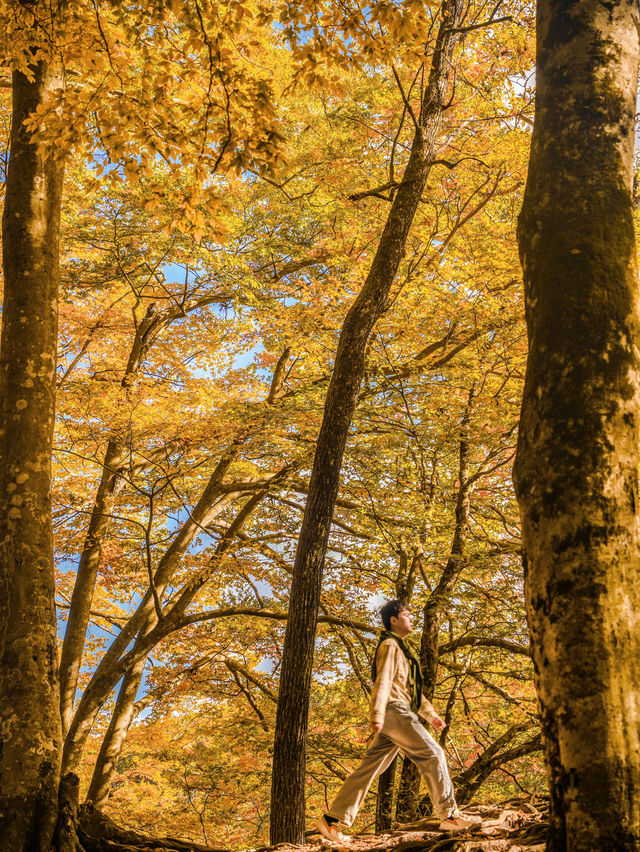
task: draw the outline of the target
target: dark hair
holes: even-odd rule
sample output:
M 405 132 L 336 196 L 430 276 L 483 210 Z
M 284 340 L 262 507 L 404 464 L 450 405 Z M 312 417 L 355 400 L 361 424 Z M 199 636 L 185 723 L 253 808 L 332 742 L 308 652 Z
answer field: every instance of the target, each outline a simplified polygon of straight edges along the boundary
M 407 602 L 401 599 L 394 599 L 389 601 L 381 607 L 379 611 L 384 626 L 386 630 L 390 630 L 390 622 L 392 617 L 398 617 L 401 611 L 408 609 L 408 605 Z

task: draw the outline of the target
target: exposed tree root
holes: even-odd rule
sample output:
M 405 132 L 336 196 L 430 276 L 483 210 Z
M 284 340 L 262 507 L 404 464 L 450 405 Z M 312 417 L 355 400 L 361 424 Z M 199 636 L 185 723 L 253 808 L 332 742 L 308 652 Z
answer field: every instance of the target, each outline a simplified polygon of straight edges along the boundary
M 59 816 L 54 845 L 56 852 L 229 852 L 229 850 L 218 847 L 209 847 L 193 842 L 182 841 L 174 838 L 152 838 L 122 828 L 88 802 L 79 807 L 79 778 L 70 772 L 61 781 L 59 791 Z
M 78 833 L 84 852 L 152 852 L 211 852 L 229 852 L 225 849 L 220 847 L 210 847 L 195 843 L 171 838 L 152 838 L 120 827 L 96 808 L 89 801 L 79 809 L 79 818 Z

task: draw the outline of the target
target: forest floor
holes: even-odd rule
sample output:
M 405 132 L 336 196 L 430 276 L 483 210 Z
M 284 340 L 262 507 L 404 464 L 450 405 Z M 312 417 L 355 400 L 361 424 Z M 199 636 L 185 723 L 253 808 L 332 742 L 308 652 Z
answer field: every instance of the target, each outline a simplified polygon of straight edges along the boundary
M 352 852 L 433 852 L 525 852 L 544 852 L 548 820 L 548 803 L 543 800 L 533 800 L 525 797 L 491 805 L 473 804 L 460 809 L 464 813 L 482 818 L 482 824 L 465 832 L 447 833 L 438 830 L 439 820 L 428 818 L 416 823 L 397 826 L 381 834 L 363 834 L 353 836 L 350 845 L 343 847 L 333 847 L 339 852 L 348 849 Z M 306 846 L 289 846 L 282 844 L 277 847 L 278 852 L 321 852 L 330 848 L 330 844 L 324 838 L 309 836 Z M 265 848 L 254 852 L 268 852 Z
M 548 818 L 548 804 L 546 800 L 521 797 L 490 805 L 474 804 L 461 808 L 461 812 L 482 818 L 482 824 L 466 832 L 446 833 L 438 830 L 438 820 L 428 818 L 412 824 L 400 825 L 377 835 L 368 833 L 353 835 L 350 844 L 343 846 L 333 845 L 315 832 L 308 832 L 305 845 L 281 844 L 256 848 L 247 852 L 340 852 L 449 852 L 544 852 Z M 81 810 L 79 835 L 84 852 L 128 852 L 152 850 L 159 852 L 229 852 L 225 850 L 167 838 L 152 839 L 118 827 L 102 814 L 85 805 Z

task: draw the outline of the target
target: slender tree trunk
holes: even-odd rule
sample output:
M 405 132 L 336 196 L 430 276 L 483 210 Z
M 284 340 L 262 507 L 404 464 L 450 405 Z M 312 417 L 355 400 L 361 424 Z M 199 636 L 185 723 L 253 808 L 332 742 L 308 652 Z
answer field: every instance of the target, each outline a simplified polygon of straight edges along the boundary
M 123 441 L 112 439 L 108 444 L 105 454 L 100 482 L 97 490 L 94 504 L 77 571 L 60 660 L 60 678 L 61 710 L 63 729 L 65 736 L 71 722 L 80 668 L 102 549 L 108 531 L 109 517 L 124 481 L 120 474 L 128 450 Z M 143 360 L 157 326 L 155 305 L 151 304 L 137 328 L 121 387 L 126 389 L 130 387 Z
M 48 852 L 57 816 L 61 737 L 55 617 L 51 509 L 51 456 L 54 421 L 59 264 L 58 249 L 63 161 L 39 149 L 22 123 L 62 87 L 62 79 L 43 62 L 32 67 L 33 81 L 18 71 L 13 73 L 13 106 L 11 143 L 3 220 L 4 298 L 0 355 L 0 675 L 0 836 L 3 848 L 18 852 Z
M 264 489 L 248 499 L 225 533 L 207 567 L 192 577 L 175 596 L 172 603 L 164 608 L 162 621 L 158 623 L 153 602 L 150 609 L 141 610 L 143 602 L 106 653 L 83 694 L 75 713 L 64 743 L 62 764 L 64 772 L 76 770 L 80 763 L 88 735 L 98 712 L 119 680 L 141 659 L 148 656 L 153 647 L 174 631 L 198 592 L 214 572 L 218 561 L 224 554 L 254 508 L 268 494 L 268 489 Z M 132 650 L 125 651 L 131 639 L 122 647 L 122 635 L 134 620 L 138 625 L 142 617 L 146 617 Z M 184 525 L 171 546 L 165 553 L 155 574 L 157 579 L 161 571 L 169 572 L 168 554 L 177 559 L 176 539 L 185 544 Z M 269 481 L 273 483 L 290 468 L 286 466 Z M 163 592 L 165 585 L 170 580 L 167 575 L 161 587 L 156 586 L 159 596 Z M 119 650 L 117 655 L 112 651 L 117 642 Z
M 331 380 L 327 394 L 293 571 L 289 613 L 284 644 L 274 743 L 270 828 L 272 844 L 283 842 L 301 843 L 304 839 L 305 793 L 305 751 L 314 645 L 324 562 L 332 516 L 337 496 L 343 454 L 364 371 L 366 349 L 372 328 L 388 307 L 391 288 L 404 253 L 406 240 L 429 174 L 451 69 L 453 51 L 457 38 L 455 30 L 461 16 L 462 0 L 445 0 L 442 7 L 442 19 L 417 129 L 402 182 L 397 191 L 373 263 L 362 290 L 347 315 L 342 329 Z
M 387 768 L 379 777 L 378 781 L 375 818 L 375 832 L 379 833 L 390 828 L 392 823 L 393 803 L 393 795 L 394 791 L 396 770 L 398 762 L 396 757 Z
M 421 638 L 420 657 L 424 680 L 423 690 L 428 699 L 432 701 L 436 684 L 439 659 L 439 634 L 441 621 L 448 601 L 463 565 L 463 555 L 469 518 L 471 484 L 469 476 L 469 445 L 468 426 L 474 394 L 472 386 L 460 427 L 458 480 L 459 484 L 455 512 L 455 523 L 449 557 L 437 584 L 430 594 L 423 608 L 423 622 Z M 403 762 L 396 807 L 396 817 L 399 822 L 411 821 L 415 817 L 420 801 L 421 775 L 416 765 L 406 757 Z
M 526 597 L 551 799 L 549 851 L 640 850 L 640 588 L 638 470 L 639 357 L 638 284 L 631 195 L 638 57 L 639 7 L 630 0 L 615 2 L 538 0 L 536 113 L 528 177 L 518 236 L 524 274 L 529 351 L 514 479 L 523 522 Z
M 94 804 L 97 808 L 102 809 L 106 803 L 110 793 L 113 775 L 135 713 L 135 701 L 148 657 L 146 656 L 138 661 L 124 677 L 118 695 L 111 722 L 103 739 L 86 798 Z
M 123 480 L 118 474 L 125 455 L 125 447 L 117 441 L 110 441 L 105 454 L 103 469 L 80 560 L 70 604 L 69 615 L 61 652 L 60 669 L 61 714 L 64 734 L 68 729 L 72 715 L 85 640 L 100 559 L 109 521 L 109 514 L 112 510 Z

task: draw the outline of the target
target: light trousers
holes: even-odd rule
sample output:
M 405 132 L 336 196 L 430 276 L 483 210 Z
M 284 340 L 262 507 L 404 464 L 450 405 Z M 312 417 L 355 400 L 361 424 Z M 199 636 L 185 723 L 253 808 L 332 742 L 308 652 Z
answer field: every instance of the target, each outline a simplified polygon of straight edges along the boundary
M 346 780 L 326 813 L 348 826 L 351 826 L 374 779 L 388 767 L 400 749 L 416 764 L 426 782 L 435 815 L 439 818 L 445 818 L 456 806 L 454 791 L 443 750 L 421 723 L 418 716 L 406 705 L 391 701 L 387 706 L 383 727 L 380 733 L 375 735 L 360 764 Z

